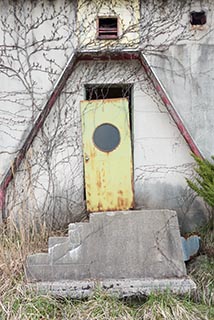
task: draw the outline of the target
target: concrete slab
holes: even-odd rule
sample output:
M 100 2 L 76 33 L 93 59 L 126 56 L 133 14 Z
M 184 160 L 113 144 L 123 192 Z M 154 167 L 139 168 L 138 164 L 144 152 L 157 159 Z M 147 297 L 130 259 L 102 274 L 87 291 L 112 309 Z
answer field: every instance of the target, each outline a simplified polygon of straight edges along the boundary
M 78 288 L 82 286 L 82 282 L 86 281 L 90 281 L 90 290 L 93 290 L 94 286 L 97 281 L 102 284 L 106 281 L 116 282 L 114 286 L 117 289 L 117 282 L 127 279 L 118 286 L 122 288 L 128 284 L 127 294 L 131 292 L 130 281 L 134 281 L 133 290 L 134 292 L 141 287 L 143 292 L 147 287 L 151 289 L 155 283 L 159 285 L 164 283 L 163 288 L 170 286 L 177 288 L 193 288 L 192 282 L 187 280 L 180 235 L 176 212 L 168 210 L 144 210 L 134 211 L 104 212 L 91 214 L 89 222 L 70 224 L 68 237 L 58 241 L 56 239 L 50 241 L 49 245 L 48 254 L 36 254 L 27 258 L 26 267 L 26 273 L 28 281 L 40 281 L 39 286 L 47 288 L 51 285 L 58 283 L 60 288 L 59 284 L 69 286 L 68 292 L 72 291 L 74 281 L 79 281 Z M 85 295 L 85 290 L 82 294 L 80 288 L 77 296 Z M 145 279 L 150 279 L 148 286 L 146 280 Z M 154 282 L 156 279 L 160 282 Z
M 111 279 L 100 281 L 95 280 L 75 281 L 39 282 L 35 284 L 31 284 L 31 288 L 43 294 L 51 294 L 57 297 L 69 297 L 75 299 L 82 299 L 90 297 L 96 289 L 101 289 L 108 293 L 108 294 L 113 295 L 119 298 L 124 298 L 133 296 L 138 297 L 148 296 L 152 292 L 163 292 L 169 290 L 176 294 L 182 295 L 187 293 L 196 289 L 196 285 L 191 279 L 187 278 L 181 279 L 173 278 L 171 279 L 125 279 L 121 280 Z

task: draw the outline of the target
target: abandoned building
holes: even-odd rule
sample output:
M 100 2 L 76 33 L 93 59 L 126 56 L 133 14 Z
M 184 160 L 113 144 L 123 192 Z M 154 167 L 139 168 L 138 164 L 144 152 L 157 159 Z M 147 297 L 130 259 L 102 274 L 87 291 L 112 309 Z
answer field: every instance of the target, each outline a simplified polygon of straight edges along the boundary
M 31 224 L 33 220 L 45 218 L 49 225 L 62 225 L 83 219 L 87 212 L 108 211 L 135 209 L 171 209 L 177 211 L 181 232 L 186 233 L 206 221 L 207 211 L 202 201 L 187 187 L 186 178 L 192 177 L 194 164 L 191 153 L 207 158 L 214 154 L 214 122 L 213 101 L 214 55 L 213 15 L 214 3 L 210 0 L 195 1 L 173 0 L 169 1 L 159 0 L 152 1 L 136 0 L 60 0 L 18 1 L 6 0 L 1 2 L 0 33 L 0 78 L 1 84 L 0 101 L 0 210 L 2 219 L 13 218 Z

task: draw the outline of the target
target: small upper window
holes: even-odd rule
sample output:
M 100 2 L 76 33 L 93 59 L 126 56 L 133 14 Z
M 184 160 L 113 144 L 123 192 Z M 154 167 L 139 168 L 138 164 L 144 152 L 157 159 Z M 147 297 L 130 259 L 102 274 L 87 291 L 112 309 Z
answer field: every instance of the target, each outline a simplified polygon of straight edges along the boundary
M 117 39 L 118 37 L 118 19 L 116 18 L 110 17 L 112 18 L 98 18 L 98 39 Z
M 202 25 L 206 24 L 206 13 L 203 11 L 198 12 L 194 11 L 192 13 L 191 11 L 191 16 L 190 21 L 192 25 Z

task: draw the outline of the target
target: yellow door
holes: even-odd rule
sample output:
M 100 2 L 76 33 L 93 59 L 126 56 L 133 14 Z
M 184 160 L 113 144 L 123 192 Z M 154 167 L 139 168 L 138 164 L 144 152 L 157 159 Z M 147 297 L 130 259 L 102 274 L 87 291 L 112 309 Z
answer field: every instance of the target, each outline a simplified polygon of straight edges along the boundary
M 128 99 L 113 99 L 86 101 L 81 102 L 82 133 L 83 141 L 83 149 L 85 176 L 85 184 L 87 209 L 89 212 L 125 210 L 133 207 L 133 175 L 130 133 L 129 113 L 128 106 Z

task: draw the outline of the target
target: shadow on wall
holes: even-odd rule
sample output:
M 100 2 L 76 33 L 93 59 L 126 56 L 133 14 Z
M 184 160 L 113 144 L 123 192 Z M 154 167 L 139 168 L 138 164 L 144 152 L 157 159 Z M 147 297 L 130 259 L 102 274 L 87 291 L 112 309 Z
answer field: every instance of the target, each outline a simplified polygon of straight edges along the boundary
M 209 212 L 202 200 L 198 197 L 196 197 L 192 190 L 187 187 L 185 188 L 179 185 L 175 186 L 167 183 L 155 182 L 157 183 L 148 183 L 145 185 L 141 185 L 141 189 L 144 192 L 136 192 L 135 200 L 136 208 L 138 209 L 142 208 L 145 209 L 168 209 L 175 210 L 178 215 L 179 224 L 182 235 L 183 234 L 194 231 L 200 226 L 204 225 L 208 220 Z

